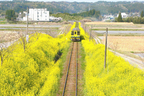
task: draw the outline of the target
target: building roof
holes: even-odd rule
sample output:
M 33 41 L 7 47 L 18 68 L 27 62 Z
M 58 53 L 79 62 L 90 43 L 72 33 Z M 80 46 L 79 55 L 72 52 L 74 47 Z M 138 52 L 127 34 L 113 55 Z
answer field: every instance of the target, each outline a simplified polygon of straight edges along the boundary
M 78 28 L 73 28 L 72 31 L 76 30 L 80 31 L 80 29 Z

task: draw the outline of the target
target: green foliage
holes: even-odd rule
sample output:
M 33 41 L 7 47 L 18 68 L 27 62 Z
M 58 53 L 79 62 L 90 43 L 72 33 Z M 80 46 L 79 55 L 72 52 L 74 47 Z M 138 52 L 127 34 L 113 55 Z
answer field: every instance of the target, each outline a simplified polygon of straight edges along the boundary
M 58 17 L 62 17 L 64 21 L 65 20 L 67 21 L 70 20 L 78 20 L 78 21 L 84 18 L 80 16 L 73 16 L 72 14 L 66 13 L 58 13 L 56 14 L 52 14 L 52 16 Z
M 5 18 L 9 21 L 15 21 L 16 19 L 15 11 L 13 10 L 8 10 L 7 9 Z
M 79 27 L 79 23 L 77 21 L 75 27 L 79 28 L 77 27 Z
M 72 14 L 66 13 L 62 13 L 52 14 L 52 16 L 58 17 L 62 17 L 63 19 L 67 21 L 70 20 L 78 20 L 78 21 L 82 19 L 84 18 L 82 17 L 92 17 L 100 19 L 101 15 L 100 16 L 100 11 L 97 11 L 93 9 L 94 10 L 86 11 L 88 12 L 76 13 Z
M 84 81 L 85 82 L 84 87 L 84 96 L 123 96 L 133 96 L 131 95 L 139 96 L 143 96 L 144 92 L 144 71 L 139 69 L 132 66 L 122 58 L 117 56 L 108 50 L 107 53 L 107 59 L 106 68 L 104 68 L 104 59 L 105 51 L 104 53 L 105 47 L 103 44 L 95 44 L 95 41 L 89 41 L 89 38 L 85 38 L 85 40 L 82 40 L 82 45 L 84 49 L 85 55 L 85 62 Z M 84 30 L 80 28 L 80 31 L 84 32 Z M 87 37 L 86 35 L 85 37 Z
M 84 75 L 85 81 L 84 91 L 85 95 L 83 96 L 122 96 L 120 95 L 127 96 L 131 96 L 133 95 L 138 96 L 142 96 L 144 91 L 144 79 L 143 74 L 144 76 L 144 71 L 141 70 L 132 66 L 122 58 L 115 55 L 112 52 L 108 51 L 106 67 L 106 69 L 104 69 L 104 50 L 105 46 L 101 44 L 97 44 L 95 45 L 93 41 L 89 42 L 89 40 L 83 40 L 82 43 L 83 46 L 86 54 L 85 61 L 86 59 L 86 66 Z
M 141 17 L 144 17 L 144 12 L 142 10 L 141 15 Z
M 98 18 L 102 15 L 100 15 L 100 11 L 95 11 L 97 10 L 93 9 L 92 10 L 80 13 L 76 13 L 72 15 L 76 16 L 89 17 L 93 17 Z
M 14 9 L 16 13 L 17 12 L 21 12 L 26 11 L 26 10 L 28 6 L 29 5 L 27 5 L 23 3 L 15 5 Z
M 0 20 L 0 24 L 6 24 L 7 22 L 5 18 L 1 18 Z
M 117 22 L 122 22 L 122 17 L 120 12 L 119 15 L 117 19 Z
M 23 2 L 13 2 L 3 1 L 5 2 L 0 1 L 1 4 L 0 9 L 0 13 L 3 14 L 5 13 L 5 11 L 10 9 L 14 9 L 17 13 L 21 11 L 21 10 L 26 11 L 26 6 L 29 6 L 29 8 L 47 8 L 50 12 L 55 13 L 62 12 L 60 13 L 65 13 L 65 12 L 73 14 L 71 13 L 80 13 L 84 12 L 89 11 L 89 7 L 91 9 L 99 10 L 103 16 L 104 13 L 105 14 L 109 14 L 109 13 L 113 14 L 117 14 L 120 10 L 120 12 L 126 12 L 128 13 L 133 12 L 131 13 L 137 12 L 141 12 L 144 8 L 144 4 L 140 2 L 110 2 L 101 1 L 93 3 L 85 2 L 46 2 L 48 3 L 42 2 L 31 2 L 27 1 Z
M 74 24 L 69 32 L 69 34 L 65 35 L 64 34 L 56 38 L 52 38 L 51 36 L 45 34 L 35 33 L 37 34 L 32 34 L 31 38 L 29 39 L 29 43 L 26 44 L 25 50 L 23 49 L 23 45 L 21 44 L 19 40 L 14 44 L 7 49 L 11 50 L 12 51 L 8 51 L 4 54 L 8 56 L 7 58 L 4 57 L 3 65 L 1 66 L 0 67 L 0 95 L 3 96 L 55 96 L 58 88 L 58 82 L 60 78 L 60 74 L 61 70 L 60 68 L 61 58 L 55 62 L 55 57 L 59 51 L 69 47 L 70 37 L 70 31 L 74 28 Z M 1 59 L 0 62 L 1 64 Z
M 144 24 L 144 17 L 130 17 L 126 18 L 123 18 L 123 21 L 126 22 L 133 22 L 135 24 Z

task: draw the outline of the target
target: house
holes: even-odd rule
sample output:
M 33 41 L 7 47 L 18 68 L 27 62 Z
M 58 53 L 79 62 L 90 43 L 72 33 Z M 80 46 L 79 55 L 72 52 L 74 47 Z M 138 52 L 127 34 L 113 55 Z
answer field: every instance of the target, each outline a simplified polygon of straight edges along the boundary
M 122 18 L 127 18 L 128 16 L 129 15 L 125 13 L 121 13 Z M 117 14 L 117 18 L 119 15 L 120 14 Z
M 115 19 L 113 15 L 104 15 L 103 17 L 103 21 L 111 21 Z

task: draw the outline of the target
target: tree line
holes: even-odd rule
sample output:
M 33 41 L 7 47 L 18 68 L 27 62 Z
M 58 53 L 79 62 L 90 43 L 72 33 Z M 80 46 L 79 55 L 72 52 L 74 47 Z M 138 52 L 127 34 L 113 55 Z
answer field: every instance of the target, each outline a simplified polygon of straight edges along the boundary
M 133 22 L 135 24 L 144 24 L 144 12 L 142 10 L 140 17 L 132 17 L 122 18 L 121 14 L 120 12 L 118 18 L 115 18 L 115 22 Z
M 6 15 L 4 14 L 6 10 L 13 9 L 18 13 L 22 11 L 26 11 L 27 7 L 34 8 L 46 8 L 53 13 L 61 12 L 62 13 L 77 13 L 87 11 L 90 9 L 88 8 L 98 10 L 100 11 L 102 15 L 107 14 L 113 14 L 113 15 L 118 13 L 119 11 L 121 12 L 125 12 L 129 13 L 138 12 L 142 11 L 144 8 L 144 3 L 140 2 L 111 2 L 101 1 L 93 3 L 85 2 L 86 3 L 82 2 L 33 2 L 21 0 L 18 1 L 20 2 L 16 2 L 17 0 L 12 1 L 14 2 L 8 1 L 0 1 L 1 5 L 0 6 L 0 14 L 2 15 Z
M 6 13 L 5 18 L 6 18 L 8 22 L 11 21 L 16 21 L 16 15 L 14 10 L 7 10 Z
M 101 19 L 101 16 L 100 11 L 95 11 L 97 10 L 93 9 L 92 10 L 80 13 L 76 13 L 72 14 L 68 13 L 59 13 L 52 16 L 59 17 L 61 17 L 67 20 L 80 20 L 84 18 L 82 17 L 93 17 L 99 19 L 97 20 Z M 5 15 L 5 19 L 6 18 L 8 22 L 11 21 L 16 21 L 16 17 L 17 17 L 15 13 L 15 10 L 7 10 Z
M 100 11 L 97 11 L 94 9 L 84 12 L 80 13 L 74 13 L 73 16 L 77 16 L 88 17 L 92 17 L 99 18 L 101 16 Z

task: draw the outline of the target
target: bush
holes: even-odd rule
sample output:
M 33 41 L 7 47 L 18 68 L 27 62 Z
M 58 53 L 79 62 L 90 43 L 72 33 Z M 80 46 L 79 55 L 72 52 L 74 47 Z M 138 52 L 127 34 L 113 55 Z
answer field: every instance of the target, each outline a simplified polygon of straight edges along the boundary
M 29 40 L 29 43 L 26 44 L 25 50 L 24 51 L 23 44 L 22 42 L 21 44 L 21 39 L 13 45 L 7 49 L 10 49 L 14 51 L 9 52 L 5 53 L 9 56 L 8 57 L 4 59 L 3 65 L 0 68 L 0 95 L 3 96 L 28 96 L 26 95 L 33 96 L 37 95 L 42 96 L 53 96 L 57 90 L 58 88 L 58 84 L 61 70 L 59 65 L 61 61 L 60 60 L 62 59 L 57 60 L 57 62 L 55 62 L 55 57 L 59 51 L 64 49 L 66 46 L 67 48 L 70 41 L 70 34 L 71 30 L 70 30 L 69 34 L 61 36 L 56 38 L 52 38 L 51 36 L 45 34 L 41 34 L 39 33 L 33 34 Z M 75 25 L 73 25 L 71 29 L 72 29 Z
M 84 48 L 86 56 L 85 58 L 86 64 L 84 75 L 85 81 L 84 88 L 84 92 L 85 96 L 126 96 L 134 96 L 132 95 L 138 96 L 142 96 L 144 93 L 144 71 L 141 70 L 132 66 L 122 58 L 115 55 L 112 52 L 108 51 L 106 69 L 104 69 L 104 54 L 105 46 L 101 44 L 95 44 L 95 42 L 91 41 L 90 41 L 87 39 L 83 40 L 82 41 L 82 45 Z

